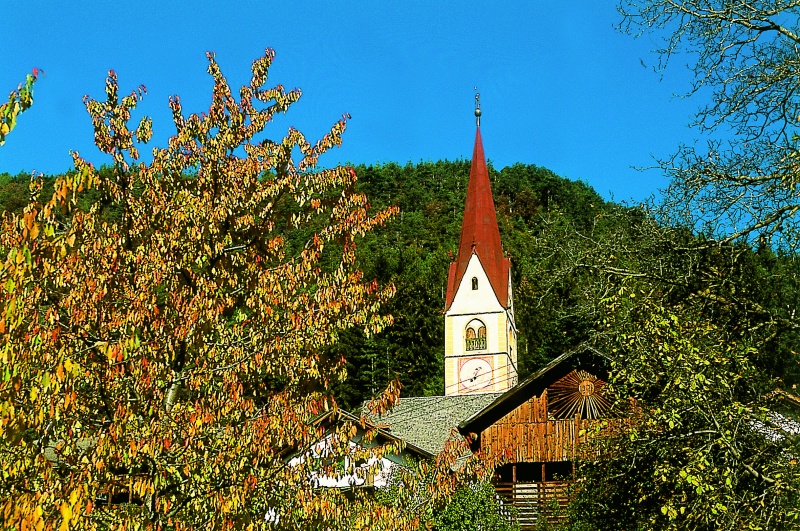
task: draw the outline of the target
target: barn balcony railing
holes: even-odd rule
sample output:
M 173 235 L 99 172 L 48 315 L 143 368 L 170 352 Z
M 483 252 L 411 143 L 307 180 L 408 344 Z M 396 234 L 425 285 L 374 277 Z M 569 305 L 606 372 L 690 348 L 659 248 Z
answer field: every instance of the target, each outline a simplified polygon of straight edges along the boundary
M 573 481 L 544 481 L 546 482 L 516 483 L 495 483 L 495 490 L 506 506 L 513 506 L 517 522 L 522 530 L 533 529 L 541 518 L 551 523 L 554 523 L 565 517 L 565 510 L 570 500 Z

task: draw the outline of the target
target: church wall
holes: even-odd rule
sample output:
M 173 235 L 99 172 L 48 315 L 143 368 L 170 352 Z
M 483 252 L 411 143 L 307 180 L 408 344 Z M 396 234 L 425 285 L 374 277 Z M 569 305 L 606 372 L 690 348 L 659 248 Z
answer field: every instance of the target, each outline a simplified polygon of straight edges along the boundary
M 495 382 L 492 390 L 496 392 L 505 391 L 509 386 L 509 373 L 508 360 L 507 355 L 503 354 L 494 356 L 495 378 Z
M 465 340 L 465 330 L 472 319 L 478 319 L 483 322 L 486 327 L 487 346 L 480 351 L 491 353 L 505 351 L 507 340 L 501 332 L 506 327 L 505 320 L 505 311 L 498 301 L 476 254 L 472 256 L 458 288 L 452 304 L 446 314 L 445 323 L 445 356 L 462 356 L 475 352 L 466 350 Z M 478 289 L 472 289 L 473 278 L 477 279 Z
M 454 328 L 452 319 L 445 318 L 445 356 L 451 355 L 454 353 L 455 345 Z
M 507 316 L 505 312 L 495 312 L 497 313 L 450 316 L 446 319 L 445 328 L 446 339 L 445 364 L 445 394 L 456 394 L 460 391 L 458 386 L 460 366 L 463 360 L 475 357 L 491 359 L 493 374 L 494 385 L 483 389 L 483 392 L 498 392 L 503 391 L 516 384 L 516 357 L 514 352 L 511 358 L 508 353 L 509 338 L 507 329 L 509 325 Z M 475 318 L 480 319 L 487 327 L 486 349 L 466 350 L 465 330 L 468 324 Z
M 505 312 L 496 316 L 496 322 L 495 326 L 497 331 L 498 339 L 498 351 L 508 352 L 508 334 L 505 332 L 507 327 L 507 316 Z
M 490 354 L 506 351 L 507 334 L 503 332 L 505 319 L 504 312 L 487 313 L 447 316 L 448 326 L 446 324 L 446 356 L 454 356 L 475 355 L 479 353 Z M 467 351 L 465 337 L 467 325 L 474 320 L 480 320 L 486 327 L 486 348 Z
M 472 392 L 501 392 L 516 384 L 516 362 L 515 341 L 511 340 L 511 361 L 514 366 L 509 366 L 509 327 L 513 327 L 510 314 L 499 302 L 477 255 L 473 254 L 457 290 L 452 304 L 445 317 L 445 395 L 451 395 Z M 466 358 L 479 358 L 484 358 L 491 366 L 493 383 L 478 389 L 468 389 L 461 385 L 462 367 Z M 469 328 L 473 328 L 472 337 L 477 337 L 476 319 L 485 327 L 485 347 L 467 348 L 467 333 Z M 477 289 L 473 289 L 473 282 L 477 282 Z
M 447 313 L 454 314 L 492 312 L 503 311 L 504 309 L 499 302 L 477 255 L 473 253 L 457 290 L 452 303 Z M 473 277 L 478 280 L 478 290 L 473 290 L 471 286 Z

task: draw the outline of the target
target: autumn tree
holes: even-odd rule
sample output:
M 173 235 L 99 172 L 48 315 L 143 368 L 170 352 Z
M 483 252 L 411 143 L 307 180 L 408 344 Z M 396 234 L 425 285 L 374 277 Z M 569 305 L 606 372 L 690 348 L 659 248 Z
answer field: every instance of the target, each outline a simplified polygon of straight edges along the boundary
M 797 440 L 772 399 L 779 388 L 797 383 L 796 248 L 798 233 L 795 158 L 797 102 L 792 80 L 797 61 L 796 46 L 797 4 L 793 2 L 623 1 L 623 29 L 633 33 L 652 32 L 662 40 L 662 66 L 680 53 L 690 56 L 696 82 L 690 91 L 710 95 L 710 104 L 700 109 L 695 124 L 714 138 L 706 148 L 682 147 L 674 157 L 660 163 L 672 180 L 661 203 L 612 213 L 629 221 L 607 225 L 601 216 L 590 230 L 566 227 L 557 238 L 565 242 L 553 261 L 555 285 L 578 281 L 583 299 L 571 309 L 593 324 L 593 341 L 613 360 L 612 386 L 619 398 L 620 413 L 635 419 L 623 436 L 604 439 L 609 458 L 602 466 L 586 462 L 582 468 L 587 483 L 575 514 L 592 515 L 591 520 L 634 529 L 796 529 L 800 524 L 796 501 L 798 493 Z M 627 409 L 633 397 L 636 408 Z
M 659 162 L 671 181 L 661 200 L 649 212 L 664 225 L 683 228 L 696 239 L 685 240 L 674 248 L 688 261 L 694 261 L 693 285 L 685 293 L 697 300 L 703 300 L 708 311 L 735 317 L 730 323 L 740 322 L 739 331 L 759 331 L 756 347 L 765 363 L 772 356 L 781 360 L 792 377 L 786 378 L 786 372 L 776 371 L 771 374 L 796 384 L 798 362 L 795 352 L 776 349 L 776 341 L 785 346 L 795 341 L 800 326 L 793 297 L 797 280 L 796 253 L 800 229 L 798 222 L 798 123 L 800 103 L 795 87 L 800 58 L 797 47 L 800 42 L 800 2 L 772 0 L 743 3 L 718 1 L 674 0 L 622 0 L 619 7 L 624 32 L 656 38 L 662 68 L 679 57 L 687 57 L 694 81 L 688 95 L 699 94 L 706 102 L 699 110 L 693 124 L 712 138 L 705 147 L 682 146 L 672 158 Z
M 552 249 L 549 257 L 539 262 L 543 277 L 550 279 L 550 292 L 570 294 L 559 310 L 567 319 L 588 324 L 589 341 L 611 361 L 611 388 L 618 401 L 612 415 L 632 419 L 628 430 L 595 439 L 603 457 L 580 463 L 578 495 L 566 529 L 796 529 L 800 524 L 795 502 L 800 486 L 800 469 L 797 465 L 798 440 L 772 398 L 780 387 L 791 391 L 797 380 L 796 333 L 791 309 L 796 306 L 797 261 L 790 257 L 731 244 L 711 244 L 706 238 L 660 223 L 647 210 L 615 207 L 598 214 L 595 225 L 581 228 L 573 224 L 554 224 L 541 234 L 540 246 Z
M 631 424 L 617 436 L 594 438 L 606 459 L 581 463 L 583 484 L 573 509 L 572 527 L 579 530 L 587 520 L 596 523 L 595 529 L 733 530 L 748 529 L 799 529 L 800 517 L 797 500 L 800 495 L 800 467 L 797 460 L 800 443 L 788 418 L 780 415 L 774 395 L 763 393 L 764 376 L 752 362 L 752 345 L 736 339 L 730 332 L 682 304 L 667 307 L 648 295 L 646 285 L 626 281 L 606 304 L 608 336 L 601 343 L 613 362 L 610 388 L 618 398 L 615 414 L 628 418 Z
M 24 84 L 20 84 L 17 90 L 12 91 L 7 102 L 0 104 L 0 146 L 4 145 L 6 136 L 15 128 L 18 115 L 30 108 L 33 103 L 33 86 L 37 78 L 39 73 L 38 69 L 34 69 L 32 73 L 27 75 Z
M 252 65 L 252 79 L 235 96 L 210 53 L 208 71 L 214 82 L 211 105 L 205 113 L 185 115 L 178 97 L 169 99 L 176 130 L 165 147 L 153 149 L 152 163 L 141 163 L 137 145 L 151 138 L 151 121 L 144 117 L 135 128 L 128 124 L 145 88 L 120 96 L 115 72 L 108 73 L 105 102 L 85 98 L 99 148 L 113 159 L 111 171 L 101 171 L 74 152 L 75 170 L 57 179 L 51 200 L 33 200 L 20 215 L 5 216 L 0 244 L 4 261 L 0 271 L 3 374 L 0 383 L 0 513 L 4 527 L 43 529 L 210 529 L 282 527 L 336 529 L 371 524 L 373 529 L 411 529 L 420 523 L 420 515 L 376 503 L 359 494 L 348 504 L 336 490 L 314 490 L 308 479 L 312 471 L 342 475 L 342 453 L 353 452 L 344 441 L 355 427 L 347 424 L 334 431 L 325 460 L 308 459 L 287 467 L 287 454 L 309 448 L 321 435 L 310 419 L 337 406 L 328 389 L 344 377 L 345 358 L 326 349 L 346 329 L 380 330 L 391 320 L 379 311 L 394 289 L 365 278 L 354 266 L 356 239 L 391 217 L 395 208 L 372 212 L 366 196 L 354 192 L 355 173 L 347 167 L 317 169 L 319 157 L 341 142 L 346 123 L 342 118 L 319 142 L 311 143 L 294 127 L 278 142 L 263 135 L 274 115 L 284 112 L 300 97 L 299 89 L 265 88 L 272 50 Z M 79 200 L 90 190 L 100 199 L 84 208 Z M 378 446 L 369 455 L 399 450 L 396 445 Z M 36 198 L 41 183 L 34 180 L 30 196 Z M 440 458 L 440 470 L 449 470 L 447 459 Z

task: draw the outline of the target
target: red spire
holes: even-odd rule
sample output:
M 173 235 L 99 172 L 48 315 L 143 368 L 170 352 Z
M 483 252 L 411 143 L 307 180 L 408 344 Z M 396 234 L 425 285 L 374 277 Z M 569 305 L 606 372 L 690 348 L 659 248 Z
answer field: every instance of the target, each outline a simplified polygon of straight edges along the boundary
M 457 259 L 450 265 L 446 303 L 446 310 L 450 308 L 457 290 L 473 253 L 477 255 L 501 306 L 508 307 L 508 289 L 510 260 L 503 256 L 502 248 L 496 214 L 483 148 L 479 127 L 476 136 L 462 226 L 462 230 Z

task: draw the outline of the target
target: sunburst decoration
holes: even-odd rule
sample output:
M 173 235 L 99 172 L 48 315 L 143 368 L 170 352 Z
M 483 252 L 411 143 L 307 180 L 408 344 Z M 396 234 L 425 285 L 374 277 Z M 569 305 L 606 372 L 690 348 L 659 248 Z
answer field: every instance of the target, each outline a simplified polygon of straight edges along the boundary
M 551 385 L 548 390 L 549 400 L 549 408 L 557 418 L 567 418 L 572 417 L 579 412 L 582 418 L 591 419 L 600 418 L 604 412 L 610 408 L 610 401 L 604 396 L 603 392 L 606 382 L 583 370 L 574 370 Z

